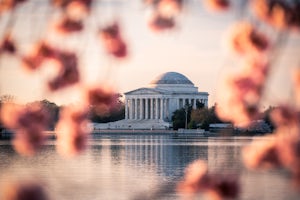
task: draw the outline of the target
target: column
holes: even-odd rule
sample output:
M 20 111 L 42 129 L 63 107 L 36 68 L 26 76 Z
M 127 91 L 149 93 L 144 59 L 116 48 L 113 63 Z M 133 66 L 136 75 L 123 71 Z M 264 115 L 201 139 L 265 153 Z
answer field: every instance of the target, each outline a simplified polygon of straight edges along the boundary
M 133 119 L 133 99 L 129 99 L 130 104 L 129 111 L 129 119 Z
M 148 119 L 149 114 L 148 116 L 148 109 L 149 111 L 148 106 L 148 100 L 150 99 L 146 98 L 145 101 L 145 119 Z
M 177 105 L 176 106 L 177 109 L 180 109 L 180 98 L 178 98 L 176 102 Z
M 158 108 L 159 110 L 158 105 L 158 98 L 156 98 L 155 101 L 155 119 L 158 119 Z
M 166 107 L 165 111 L 167 112 L 165 112 L 166 114 L 167 119 L 168 117 L 168 121 L 170 121 L 169 114 L 169 98 L 166 99 L 166 105 L 165 103 Z
M 137 98 L 135 98 L 134 101 L 134 119 L 137 119 Z
M 150 119 L 153 119 L 153 98 L 151 98 L 150 101 Z
M 128 118 L 128 99 L 125 99 L 125 120 L 129 119 Z
M 160 119 L 163 120 L 164 119 L 163 112 L 163 107 L 164 109 L 163 102 L 163 98 L 160 98 Z
M 196 109 L 196 99 L 193 99 L 193 109 Z
M 143 100 L 141 97 L 140 102 L 140 111 L 139 115 L 140 113 L 140 117 L 138 118 L 143 119 Z

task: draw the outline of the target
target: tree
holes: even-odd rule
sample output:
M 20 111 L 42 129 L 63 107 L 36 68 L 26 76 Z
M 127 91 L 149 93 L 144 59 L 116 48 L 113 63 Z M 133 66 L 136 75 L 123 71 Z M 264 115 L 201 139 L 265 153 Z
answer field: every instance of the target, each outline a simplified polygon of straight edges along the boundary
M 189 125 L 189 127 L 197 128 L 199 127 L 206 130 L 209 130 L 209 124 L 214 123 L 220 123 L 222 122 L 217 116 L 215 112 L 215 106 L 208 108 L 204 107 L 199 109 L 192 110 L 191 115 L 191 121 Z M 196 127 L 195 125 L 196 123 Z
M 185 107 L 174 111 L 172 116 L 173 128 L 174 130 L 178 130 L 180 128 L 185 128 L 186 123 L 189 124 L 190 120 L 191 113 L 192 109 L 192 106 L 187 104 Z
M 51 130 L 53 130 L 59 118 L 60 107 L 54 103 L 49 101 L 50 100 L 45 99 L 41 101 L 37 101 L 26 104 L 29 106 L 36 103 L 41 104 L 42 107 L 48 112 L 50 117 L 49 126 L 48 128 Z
M 3 103 L 11 103 L 15 102 L 16 98 L 15 96 L 7 94 L 3 95 L 1 95 L 0 97 L 0 101 L 1 105 Z

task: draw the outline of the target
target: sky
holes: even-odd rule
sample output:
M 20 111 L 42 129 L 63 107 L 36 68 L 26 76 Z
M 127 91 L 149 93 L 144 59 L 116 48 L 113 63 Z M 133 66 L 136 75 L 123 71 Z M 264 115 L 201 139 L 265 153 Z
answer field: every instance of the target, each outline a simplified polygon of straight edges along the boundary
M 17 16 L 13 34 L 20 42 L 24 54 L 29 50 L 31 45 L 40 38 L 45 38 L 63 48 L 76 50 L 80 55 L 80 69 L 83 84 L 112 85 L 118 92 L 122 93 L 146 86 L 155 78 L 165 72 L 173 71 L 181 73 L 190 79 L 201 92 L 209 92 L 209 107 L 217 101 L 218 84 L 224 71 L 235 64 L 224 46 L 226 33 L 231 24 L 240 19 L 238 11 L 233 9 L 224 13 L 214 13 L 206 10 L 200 0 L 190 0 L 178 18 L 176 28 L 167 32 L 157 33 L 150 30 L 147 24 L 147 17 L 149 10 L 138 0 L 110 0 L 102 1 L 93 7 L 92 14 L 88 19 L 85 31 L 79 35 L 73 35 L 68 39 L 56 35 L 49 28 L 52 24 L 45 23 L 50 19 L 55 20 L 59 14 L 55 11 L 51 10 L 45 1 L 36 0 L 17 10 Z M 54 73 L 50 66 L 34 73 L 27 73 L 20 67 L 20 63 L 10 56 L 4 55 L 0 59 L 0 94 L 12 94 L 22 101 L 30 101 L 46 99 L 61 104 L 75 103 L 81 99 L 77 86 L 54 93 L 45 92 L 44 82 Z M 122 34 L 128 45 L 129 55 L 126 59 L 119 61 L 108 56 L 102 48 L 96 33 L 99 27 L 104 26 L 116 19 L 120 22 Z M 300 62 L 296 60 L 300 38 L 294 37 L 292 40 L 297 42 L 289 45 L 289 49 L 285 50 L 286 54 L 293 55 L 293 59 L 281 57 L 278 61 L 281 66 L 276 68 L 274 77 L 278 76 L 282 79 L 283 74 L 287 76 L 289 72 L 284 65 Z M 290 91 L 288 83 L 284 84 L 275 84 L 276 80 L 269 90 L 273 93 L 268 98 L 272 101 L 273 97 L 280 100 L 288 97 Z M 0 30 L 3 30 L 8 14 L 0 17 Z M 237 7 L 239 1 L 235 1 Z

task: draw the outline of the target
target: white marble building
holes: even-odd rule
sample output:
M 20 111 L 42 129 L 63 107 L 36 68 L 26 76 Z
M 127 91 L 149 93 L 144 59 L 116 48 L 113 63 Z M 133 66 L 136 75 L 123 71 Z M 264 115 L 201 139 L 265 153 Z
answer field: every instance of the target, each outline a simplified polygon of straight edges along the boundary
M 181 74 L 176 72 L 168 72 L 159 76 L 150 83 L 148 87 L 141 88 L 131 91 L 125 93 L 125 119 L 117 122 L 108 123 L 108 129 L 165 129 L 169 128 L 173 112 L 178 109 L 182 108 L 187 104 L 196 108 L 197 102 L 202 103 L 207 107 L 208 105 L 208 92 L 199 92 L 198 89 L 188 78 Z

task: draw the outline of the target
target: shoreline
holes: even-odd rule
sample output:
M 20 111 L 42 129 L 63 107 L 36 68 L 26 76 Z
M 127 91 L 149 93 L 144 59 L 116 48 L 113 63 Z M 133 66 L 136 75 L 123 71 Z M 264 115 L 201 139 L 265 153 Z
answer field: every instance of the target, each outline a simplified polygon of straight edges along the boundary
M 209 136 L 213 136 L 217 135 L 215 133 L 207 132 L 200 132 L 202 133 L 194 132 L 187 132 L 175 130 L 164 130 L 156 129 L 158 130 L 138 129 L 130 129 L 132 130 L 126 129 L 98 129 L 100 130 L 95 130 L 91 131 L 91 136 L 112 135 L 160 135 L 181 136 L 204 136 L 202 137 Z M 11 139 L 13 136 L 13 131 L 11 130 L 2 130 L 1 134 L 0 135 L 0 139 Z M 48 139 L 56 139 L 56 135 L 55 131 L 45 131 L 43 132 L 47 135 Z
M 122 135 L 131 134 L 159 134 L 166 135 L 171 134 L 175 134 L 178 132 L 175 130 L 152 130 L 134 129 L 130 129 L 132 130 L 126 129 L 102 129 L 100 130 L 93 130 L 91 134 L 94 135 L 111 134 L 124 134 Z

